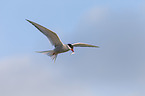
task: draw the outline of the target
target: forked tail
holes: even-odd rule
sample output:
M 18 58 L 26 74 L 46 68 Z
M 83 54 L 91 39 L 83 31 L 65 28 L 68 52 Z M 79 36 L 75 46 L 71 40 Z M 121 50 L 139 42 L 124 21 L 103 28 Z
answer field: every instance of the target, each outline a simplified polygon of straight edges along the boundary
M 57 57 L 57 54 L 53 51 L 55 50 L 50 50 L 48 51 L 35 51 L 38 53 L 42 53 L 47 55 L 51 57 L 52 59 L 53 61 L 54 59 L 54 63 Z

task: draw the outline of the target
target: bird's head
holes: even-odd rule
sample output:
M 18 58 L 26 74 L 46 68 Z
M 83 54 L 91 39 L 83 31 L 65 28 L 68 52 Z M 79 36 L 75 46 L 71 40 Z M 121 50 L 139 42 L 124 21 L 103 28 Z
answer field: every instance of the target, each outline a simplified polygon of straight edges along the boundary
M 74 52 L 73 47 L 73 45 L 71 44 L 67 44 L 69 48 L 72 52 Z

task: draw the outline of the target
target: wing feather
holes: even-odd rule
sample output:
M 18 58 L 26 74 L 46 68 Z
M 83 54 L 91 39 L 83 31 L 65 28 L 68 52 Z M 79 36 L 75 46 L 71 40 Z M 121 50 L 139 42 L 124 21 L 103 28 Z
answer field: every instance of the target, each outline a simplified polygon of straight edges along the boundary
M 99 46 L 92 45 L 84 43 L 73 43 L 75 44 L 71 44 L 75 47 L 94 47 L 99 48 Z
M 29 20 L 26 20 L 29 22 L 33 25 L 41 32 L 48 38 L 52 45 L 54 45 L 56 48 L 56 46 L 60 46 L 63 45 L 63 44 L 56 33 L 38 24 Z

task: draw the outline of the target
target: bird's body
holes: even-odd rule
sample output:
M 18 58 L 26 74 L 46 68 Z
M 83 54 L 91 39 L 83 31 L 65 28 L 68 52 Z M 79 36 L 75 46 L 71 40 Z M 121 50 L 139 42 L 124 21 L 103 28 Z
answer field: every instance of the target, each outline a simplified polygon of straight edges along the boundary
M 64 46 L 56 46 L 53 50 L 43 51 L 37 51 L 38 53 L 42 53 L 46 54 L 51 57 L 53 57 L 51 58 L 55 61 L 58 54 L 66 52 L 70 50 L 67 44 L 62 45 Z
M 70 50 L 67 44 L 62 45 L 64 46 L 56 46 L 54 50 L 56 53 L 62 53 L 66 52 Z
M 47 37 L 51 43 L 55 48 L 53 50 L 43 51 L 36 51 L 39 53 L 44 53 L 51 57 L 52 57 L 52 60 L 53 58 L 55 62 L 56 59 L 58 54 L 66 52 L 70 50 L 74 53 L 73 47 L 94 47 L 98 48 L 98 46 L 91 45 L 83 43 L 79 43 L 69 44 L 63 44 L 59 38 L 56 33 L 38 24 L 29 20 L 26 20 L 29 22 L 33 25 Z

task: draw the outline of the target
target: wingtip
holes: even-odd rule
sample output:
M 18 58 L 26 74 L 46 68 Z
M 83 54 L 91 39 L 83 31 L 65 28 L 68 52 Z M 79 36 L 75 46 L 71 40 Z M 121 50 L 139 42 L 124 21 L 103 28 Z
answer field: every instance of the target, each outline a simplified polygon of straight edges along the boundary
M 95 48 L 101 48 L 99 46 L 95 46 Z
M 26 19 L 24 20 L 28 21 L 30 20 Z
M 31 22 L 30 20 L 26 19 L 25 18 L 26 21 Z
M 27 19 L 24 19 L 27 21 L 36 27 L 34 22 L 31 21 Z

